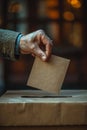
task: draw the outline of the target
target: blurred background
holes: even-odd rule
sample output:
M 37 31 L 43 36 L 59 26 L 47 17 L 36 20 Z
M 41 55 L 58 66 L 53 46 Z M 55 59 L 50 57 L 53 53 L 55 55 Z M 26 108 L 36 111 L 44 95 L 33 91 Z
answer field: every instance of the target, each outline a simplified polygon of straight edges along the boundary
M 87 89 L 87 0 L 0 0 L 0 28 L 13 30 L 26 34 L 39 29 L 43 29 L 51 38 L 54 41 L 53 54 L 67 58 L 71 59 L 71 62 L 66 76 L 63 84 L 62 89 Z M 24 56 L 21 56 L 19 60 L 14 62 L 12 61 L 0 58 L 0 86 L 4 86 L 8 89 L 29 89 L 26 85 L 27 80 L 31 70 L 34 59 L 32 56 L 28 55 Z

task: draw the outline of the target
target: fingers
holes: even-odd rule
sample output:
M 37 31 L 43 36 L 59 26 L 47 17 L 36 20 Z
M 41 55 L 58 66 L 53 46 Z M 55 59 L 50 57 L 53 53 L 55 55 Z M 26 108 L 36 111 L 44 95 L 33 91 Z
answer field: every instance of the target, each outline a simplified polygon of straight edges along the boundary
M 50 58 L 52 51 L 52 44 L 51 44 L 48 42 L 46 42 L 46 48 L 45 52 L 48 60 Z
M 41 60 L 46 61 L 47 61 L 51 55 L 52 49 L 52 40 L 45 34 L 43 30 L 40 30 L 36 31 L 30 34 L 26 35 L 22 37 L 21 36 L 20 43 L 20 52 L 23 54 L 30 54 L 31 53 L 34 57 L 35 55 L 38 56 Z M 43 47 L 44 44 L 45 49 L 41 48 Z
M 41 59 L 42 61 L 46 61 L 47 57 L 45 53 L 40 49 L 38 45 L 32 50 L 32 55 L 35 56 L 35 55 Z
M 45 34 L 43 30 L 39 30 L 41 31 L 38 33 L 40 33 L 39 38 L 42 44 L 45 45 L 45 49 L 46 59 L 47 61 L 51 55 L 52 49 L 53 44 L 51 39 Z

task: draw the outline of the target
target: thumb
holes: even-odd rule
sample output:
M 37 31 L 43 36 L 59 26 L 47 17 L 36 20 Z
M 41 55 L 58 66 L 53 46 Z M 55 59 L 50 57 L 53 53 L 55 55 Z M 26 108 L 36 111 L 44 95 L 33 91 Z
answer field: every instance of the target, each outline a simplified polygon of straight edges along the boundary
M 45 53 L 46 52 L 43 52 L 38 46 L 36 49 L 35 48 L 33 53 L 37 56 L 43 61 L 46 61 L 47 57 Z

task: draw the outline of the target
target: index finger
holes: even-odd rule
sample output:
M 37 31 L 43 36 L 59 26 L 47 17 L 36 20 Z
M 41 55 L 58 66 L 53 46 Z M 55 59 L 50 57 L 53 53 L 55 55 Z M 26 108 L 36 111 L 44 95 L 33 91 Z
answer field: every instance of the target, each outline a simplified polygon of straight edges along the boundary
M 52 44 L 52 40 L 47 36 L 48 35 L 42 34 L 41 38 L 41 42 L 45 45 L 45 53 L 47 57 L 48 60 L 50 56 L 51 56 L 53 43 Z

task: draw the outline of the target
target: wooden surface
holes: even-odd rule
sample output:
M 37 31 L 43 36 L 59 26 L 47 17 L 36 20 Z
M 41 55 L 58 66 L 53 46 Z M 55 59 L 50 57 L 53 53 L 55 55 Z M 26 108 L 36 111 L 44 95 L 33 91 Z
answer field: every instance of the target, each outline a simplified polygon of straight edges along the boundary
M 9 127 L 0 127 L 0 130 L 87 130 L 87 126 L 83 126 L 79 125 L 81 126 L 36 126 L 32 127 L 34 126 L 22 127 L 24 126 L 20 127 L 11 127 L 13 126 Z
M 87 125 L 87 90 L 80 91 L 72 90 L 73 91 L 67 90 L 62 90 L 59 96 L 57 98 L 57 95 L 52 95 L 49 93 L 36 90 L 31 91 L 33 90 L 24 91 L 20 90 L 22 91 L 9 91 L 0 98 L 0 126 L 58 126 L 63 125 L 61 126 L 70 125 Z

